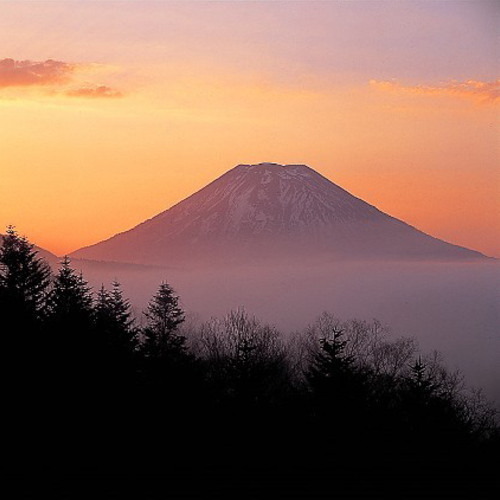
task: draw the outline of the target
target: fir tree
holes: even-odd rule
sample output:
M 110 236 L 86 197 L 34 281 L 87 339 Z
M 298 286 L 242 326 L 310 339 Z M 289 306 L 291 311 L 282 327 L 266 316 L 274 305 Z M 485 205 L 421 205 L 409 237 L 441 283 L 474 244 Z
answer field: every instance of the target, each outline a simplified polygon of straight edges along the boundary
M 111 316 L 110 295 L 109 291 L 104 287 L 103 283 L 97 294 L 95 305 L 95 312 L 96 326 L 100 329 L 102 324 L 106 325 L 110 320 Z
M 313 418 L 321 424 L 329 427 L 343 429 L 342 433 L 336 435 L 337 442 L 344 440 L 345 445 L 355 433 L 358 439 L 363 428 L 361 421 L 368 409 L 369 403 L 369 395 L 366 372 L 356 365 L 354 357 L 346 353 L 347 342 L 344 338 L 344 333 L 342 329 L 333 326 L 330 337 L 320 339 L 320 350 L 314 354 L 309 370 L 306 375 L 311 395 L 311 408 L 313 412 Z
M 353 357 L 345 353 L 347 342 L 344 338 L 342 329 L 334 327 L 329 338 L 324 338 L 320 339 L 320 350 L 313 355 L 311 366 L 307 375 L 308 380 L 313 389 L 320 390 L 323 386 L 327 385 L 331 388 L 335 386 L 340 389 L 342 386 L 345 378 L 350 376 L 354 372 Z
M 447 419 L 450 407 L 449 402 L 440 397 L 436 381 L 429 372 L 428 367 L 419 356 L 410 367 L 410 371 L 402 386 L 401 403 L 403 412 L 402 417 L 413 437 L 421 442 L 432 437 L 438 432 L 443 418 Z
M 91 320 L 93 308 L 93 301 L 90 288 L 81 274 L 77 274 L 75 270 L 71 268 L 69 259 L 66 255 L 61 262 L 61 266 L 55 278 L 49 301 L 49 314 L 52 322 L 57 324 L 78 327 L 89 327 Z
M 9 225 L 0 250 L 0 330 L 2 334 L 2 356 L 0 366 L 2 383 L 3 427 L 7 430 L 5 442 L 6 453 L 13 462 L 21 449 L 24 455 L 28 446 L 36 447 L 40 442 L 40 430 L 44 425 L 43 409 L 46 402 L 47 377 L 45 371 L 49 347 L 41 325 L 45 310 L 45 305 L 50 279 L 50 270 L 47 264 L 37 256 L 37 252 L 27 239 L 19 236 L 13 227 Z M 10 439 L 7 435 L 15 437 Z
M 130 354 L 135 350 L 137 342 L 137 334 L 132 315 L 129 301 L 123 297 L 123 293 L 120 285 L 116 280 L 112 284 L 112 290 L 108 292 L 103 285 L 98 293 L 95 308 L 94 318 L 97 335 L 101 336 L 105 349 L 114 356 L 126 355 Z
M 160 357 L 177 355 L 185 352 L 185 337 L 176 333 L 176 331 L 179 325 L 184 321 L 185 317 L 183 310 L 179 307 L 179 299 L 172 288 L 168 283 L 164 282 L 160 286 L 158 291 L 149 303 L 145 315 L 147 320 L 147 324 L 142 333 L 143 337 L 143 351 L 147 357 Z
M 185 426 L 190 416 L 196 414 L 196 398 L 192 399 L 199 385 L 196 360 L 188 351 L 186 344 L 186 339 L 178 330 L 179 325 L 184 321 L 184 313 L 179 304 L 179 299 L 170 285 L 164 282 L 150 301 L 145 312 L 146 326 L 140 332 L 141 340 L 138 365 L 139 369 L 138 373 L 141 386 L 140 394 L 141 408 L 148 408 L 149 413 L 161 419 L 165 428 L 175 428 L 179 429 Z M 168 432 L 156 438 L 167 440 L 171 447 L 173 442 L 172 436 Z M 149 426 L 148 421 L 142 421 L 145 428 Z M 177 408 L 175 412 L 170 411 L 173 407 Z
M 46 299 L 50 283 L 51 272 L 47 264 L 37 256 L 37 252 L 25 237 L 20 237 L 12 226 L 9 226 L 0 249 L 0 330 L 2 334 L 2 350 L 4 354 L 1 365 L 5 375 L 4 380 L 17 381 L 19 388 L 10 383 L 10 388 L 22 398 L 26 398 L 27 392 L 37 393 L 36 384 L 42 383 L 40 370 L 49 347 L 42 330 L 42 320 L 45 314 Z
M 421 356 L 419 356 L 411 367 L 410 366 L 411 371 L 408 383 L 409 390 L 418 400 L 428 399 L 433 393 L 436 387 L 431 378 L 427 373 L 427 366 L 422 360 Z
M 64 257 L 53 283 L 48 302 L 47 321 L 47 328 L 54 345 L 54 354 L 58 361 L 54 360 L 55 366 L 60 362 L 66 365 L 64 369 L 74 372 L 81 369 L 81 364 L 86 364 L 90 370 L 96 347 L 92 327 L 93 317 L 93 300 L 90 288 L 82 275 L 77 273 L 70 265 L 69 257 Z M 78 377 L 84 377 L 83 373 L 79 373 Z
M 9 226 L 0 251 L 0 308 L 3 312 L 2 317 L 11 319 L 16 322 L 18 327 L 29 324 L 41 319 L 44 313 L 45 305 L 51 274 L 50 269 L 46 262 L 37 256 L 37 252 L 27 239 L 18 235 L 13 226 Z

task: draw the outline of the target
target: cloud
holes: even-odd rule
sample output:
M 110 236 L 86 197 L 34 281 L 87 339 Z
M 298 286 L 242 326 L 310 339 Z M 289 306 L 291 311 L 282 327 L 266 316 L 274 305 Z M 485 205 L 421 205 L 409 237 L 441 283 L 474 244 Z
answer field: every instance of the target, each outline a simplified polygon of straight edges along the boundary
M 405 86 L 396 81 L 386 81 L 370 80 L 370 85 L 378 89 L 386 91 L 411 93 L 421 95 L 449 95 L 464 98 L 475 98 L 484 101 L 494 102 L 500 99 L 500 80 L 485 82 L 476 80 L 458 81 L 454 80 L 437 85 L 423 85 Z
M 122 93 L 114 89 L 103 85 L 99 86 L 90 87 L 88 86 L 72 90 L 68 90 L 65 95 L 72 97 L 95 98 L 115 98 L 124 96 Z
M 96 84 L 78 81 L 81 74 L 88 75 L 93 72 L 90 65 L 67 63 L 50 59 L 40 62 L 25 60 L 20 62 L 10 58 L 0 59 L 0 89 L 11 87 L 41 87 L 48 88 L 48 95 L 56 96 L 60 94 L 71 97 L 94 98 L 114 98 L 124 96 L 121 92 L 106 85 Z
M 42 62 L 36 62 L 27 60 L 23 61 L 16 61 L 13 59 L 8 58 L 0 60 L 0 88 L 18 86 L 62 84 L 69 80 L 75 66 L 64 62 L 49 59 Z

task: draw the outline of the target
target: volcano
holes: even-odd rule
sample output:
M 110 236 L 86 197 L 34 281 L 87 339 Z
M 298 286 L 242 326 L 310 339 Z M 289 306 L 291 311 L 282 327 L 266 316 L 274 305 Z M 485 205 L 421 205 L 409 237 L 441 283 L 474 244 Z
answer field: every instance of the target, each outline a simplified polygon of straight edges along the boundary
M 426 260 L 430 259 L 455 260 L 486 258 L 481 253 L 439 240 L 385 213 L 349 193 L 306 165 L 281 165 L 273 163 L 262 163 L 253 165 L 242 164 L 233 168 L 197 192 L 163 212 L 131 229 L 98 243 L 78 250 L 72 254 L 73 258 L 171 266 L 211 262 L 232 263 L 279 259 L 289 260 L 317 258 L 341 259 Z

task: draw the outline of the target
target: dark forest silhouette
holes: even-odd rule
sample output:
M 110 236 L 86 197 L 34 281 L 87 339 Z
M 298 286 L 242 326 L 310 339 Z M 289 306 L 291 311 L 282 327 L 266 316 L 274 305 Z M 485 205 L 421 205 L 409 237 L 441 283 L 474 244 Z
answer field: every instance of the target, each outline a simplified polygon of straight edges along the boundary
M 232 492 L 233 498 L 270 496 L 292 498 L 386 496 L 431 498 L 440 491 L 452 497 L 484 498 L 497 484 L 493 472 L 499 456 L 499 434 L 494 412 L 479 392 L 467 391 L 460 374 L 447 371 L 437 355 L 422 356 L 411 339 L 389 339 L 378 322 L 341 321 L 326 312 L 302 334 L 286 337 L 241 310 L 189 327 L 173 287 L 163 281 L 140 321 L 132 316 L 130 305 L 116 282 L 93 293 L 82 275 L 73 270 L 69 259 L 64 258 L 55 276 L 30 243 L 9 227 L 0 250 L 0 325 L 3 347 L 2 352 L 5 454 L 8 476 L 15 481 L 19 495 L 67 487 L 67 497 L 76 496 L 90 488 L 95 492 L 135 491 L 138 499 L 159 491 L 210 498 Z

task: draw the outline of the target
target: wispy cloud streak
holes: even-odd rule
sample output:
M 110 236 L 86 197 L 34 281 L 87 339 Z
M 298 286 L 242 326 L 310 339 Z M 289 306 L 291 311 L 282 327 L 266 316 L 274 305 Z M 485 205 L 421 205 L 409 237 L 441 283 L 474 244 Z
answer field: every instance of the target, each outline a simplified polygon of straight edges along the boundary
M 88 86 L 80 88 L 66 91 L 66 95 L 72 97 L 95 98 L 115 98 L 124 96 L 122 93 L 114 89 L 107 86 L 102 85 L 92 87 Z
M 421 95 L 449 95 L 464 98 L 473 98 L 491 102 L 496 101 L 500 99 L 500 80 L 488 82 L 474 80 L 458 81 L 454 80 L 436 85 L 404 85 L 394 80 L 388 81 L 370 80 L 370 85 L 378 89 L 386 91 L 411 93 Z

